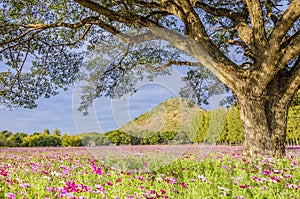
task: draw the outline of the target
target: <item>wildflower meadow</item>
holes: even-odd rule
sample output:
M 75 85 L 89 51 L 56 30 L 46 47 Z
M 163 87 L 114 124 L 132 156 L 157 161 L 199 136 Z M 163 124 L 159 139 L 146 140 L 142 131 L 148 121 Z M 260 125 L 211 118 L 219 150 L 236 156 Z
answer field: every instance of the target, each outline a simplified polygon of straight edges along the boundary
M 34 198 L 41 199 L 62 198 L 83 199 L 87 198 L 124 199 L 130 199 L 145 198 L 149 199 L 160 198 L 164 199 L 171 198 L 187 198 L 191 199 L 206 198 L 268 198 L 293 199 L 300 198 L 300 147 L 289 147 L 285 157 L 281 159 L 263 158 L 254 160 L 243 156 L 240 147 L 203 146 L 197 145 L 183 146 L 173 146 L 172 150 L 166 150 L 164 145 L 155 145 L 153 146 L 133 146 L 73 147 L 33 148 L 0 148 L 0 198 L 11 199 L 29 199 Z

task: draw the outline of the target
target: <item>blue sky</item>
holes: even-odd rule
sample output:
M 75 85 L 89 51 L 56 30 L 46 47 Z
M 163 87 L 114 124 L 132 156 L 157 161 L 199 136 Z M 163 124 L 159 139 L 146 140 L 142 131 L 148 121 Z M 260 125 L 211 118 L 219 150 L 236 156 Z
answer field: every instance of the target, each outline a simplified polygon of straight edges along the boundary
M 85 132 L 90 132 L 94 131 L 99 132 L 103 132 L 115 129 L 154 107 L 161 102 L 172 97 L 178 96 L 178 93 L 183 84 L 181 80 L 182 74 L 175 69 L 171 76 L 159 77 L 152 82 L 144 81 L 137 84 L 138 92 L 132 95 L 127 95 L 119 99 L 113 99 L 103 98 L 97 99 L 89 111 L 89 115 L 85 116 L 80 112 L 77 111 L 80 95 L 76 86 L 65 92 L 62 91 L 61 93 L 48 99 L 41 99 L 38 101 L 39 107 L 33 110 L 25 109 L 5 110 L 0 110 L 0 130 L 8 130 L 14 132 L 23 132 L 30 133 L 43 131 L 44 129 L 48 129 L 52 132 L 56 127 L 62 131 L 71 134 L 75 134 Z

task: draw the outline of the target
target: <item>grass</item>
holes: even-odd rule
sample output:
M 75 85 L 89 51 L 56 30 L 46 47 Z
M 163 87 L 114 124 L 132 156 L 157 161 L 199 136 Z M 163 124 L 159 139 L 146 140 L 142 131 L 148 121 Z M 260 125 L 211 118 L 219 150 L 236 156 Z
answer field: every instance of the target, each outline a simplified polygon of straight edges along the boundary
M 285 158 L 279 160 L 267 158 L 263 158 L 255 160 L 244 157 L 241 153 L 241 147 L 215 147 L 193 146 L 122 146 L 120 147 L 58 148 L 2 148 L 0 152 L 0 198 L 41 198 L 45 199 L 52 198 L 127 198 L 187 198 L 191 199 L 208 198 L 300 198 L 300 148 L 290 148 Z

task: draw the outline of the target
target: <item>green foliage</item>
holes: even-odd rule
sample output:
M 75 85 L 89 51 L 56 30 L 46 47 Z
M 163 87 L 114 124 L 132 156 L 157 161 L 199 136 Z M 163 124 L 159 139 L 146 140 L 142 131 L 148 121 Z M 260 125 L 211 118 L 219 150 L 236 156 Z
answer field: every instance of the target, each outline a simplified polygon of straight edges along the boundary
M 61 145 L 65 147 L 74 146 L 83 146 L 83 144 L 80 137 L 78 136 L 64 134 L 61 139 Z
M 56 136 L 60 137 L 61 135 L 61 131 L 59 129 L 55 128 L 53 131 L 53 135 Z
M 48 134 L 49 136 L 50 132 L 49 129 L 44 129 L 42 133 L 44 134 Z
M 8 144 L 8 146 L 14 147 L 18 147 L 23 145 L 23 140 L 28 136 L 27 134 L 22 132 L 17 132 L 19 133 L 13 134 L 9 137 L 7 138 Z
M 287 132 L 287 135 L 286 140 L 294 145 L 299 145 L 300 143 L 300 105 L 296 105 L 292 107 L 291 107 L 288 114 Z
M 79 136 L 81 140 L 83 145 L 86 146 L 92 146 L 109 145 L 111 143 L 107 137 L 106 137 L 104 133 L 100 133 L 93 132 L 89 133 L 84 133 L 77 135 Z
M 199 113 L 199 116 L 194 118 L 194 122 L 197 127 L 196 134 L 194 140 L 195 143 L 200 143 L 204 142 L 206 136 L 208 131 L 211 118 L 211 112 L 201 112 L 203 113 Z
M 61 139 L 57 136 L 45 134 L 41 134 L 37 135 L 34 135 L 25 137 L 23 140 L 23 146 L 32 147 L 38 147 L 55 146 L 61 146 Z

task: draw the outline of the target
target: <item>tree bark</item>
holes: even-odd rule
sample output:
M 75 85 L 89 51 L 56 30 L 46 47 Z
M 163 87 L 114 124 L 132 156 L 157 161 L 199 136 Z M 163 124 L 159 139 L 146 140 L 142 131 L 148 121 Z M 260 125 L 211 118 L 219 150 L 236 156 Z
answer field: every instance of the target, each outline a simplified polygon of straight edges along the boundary
M 238 101 L 241 112 L 241 118 L 243 122 L 245 140 L 243 146 L 243 153 L 247 156 L 256 158 L 260 156 L 268 156 L 277 158 L 281 158 L 285 153 L 285 145 L 286 131 L 288 112 L 288 108 L 289 102 L 281 103 L 277 100 L 271 97 L 263 97 L 256 95 L 256 97 L 249 95 L 247 96 L 239 96 Z

